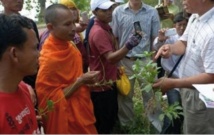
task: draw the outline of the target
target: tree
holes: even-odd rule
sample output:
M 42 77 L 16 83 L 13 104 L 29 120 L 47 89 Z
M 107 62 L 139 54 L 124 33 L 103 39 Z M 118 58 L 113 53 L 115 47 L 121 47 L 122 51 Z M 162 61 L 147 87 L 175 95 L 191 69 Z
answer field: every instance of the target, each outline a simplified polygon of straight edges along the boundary
M 79 10 L 84 11 L 90 11 L 90 1 L 88 0 L 73 0 L 77 6 Z
M 154 7 L 154 6 L 158 4 L 158 0 L 143 0 L 143 2 Z
M 178 6 L 180 11 L 184 10 L 183 9 L 182 0 L 176 0 L 174 1 L 175 5 L 177 5 Z
M 46 6 L 46 0 L 38 0 L 39 5 L 40 9 L 36 11 L 39 13 L 38 16 L 38 21 L 41 23 L 45 22 L 44 21 L 44 14 Z

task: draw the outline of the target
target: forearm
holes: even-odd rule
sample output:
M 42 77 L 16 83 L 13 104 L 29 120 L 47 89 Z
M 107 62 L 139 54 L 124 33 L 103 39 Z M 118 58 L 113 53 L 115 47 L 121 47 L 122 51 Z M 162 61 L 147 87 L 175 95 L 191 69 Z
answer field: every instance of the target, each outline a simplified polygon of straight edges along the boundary
M 63 90 L 65 97 L 66 98 L 70 97 L 81 85 L 83 85 L 81 78 L 77 78 L 77 79 L 74 83 L 63 89 Z
M 176 42 L 172 45 L 171 44 L 172 54 L 179 55 L 183 55 L 185 53 L 186 47 L 186 42 L 184 42 L 179 40 Z
M 112 51 L 105 54 L 106 59 L 111 63 L 114 64 L 118 62 L 123 58 L 125 57 L 125 56 L 129 51 L 124 45 L 122 48 L 114 52 L 112 52 Z
M 184 78 L 178 79 L 174 79 L 174 82 L 173 83 L 175 88 L 193 88 L 192 84 L 203 84 L 214 83 L 214 74 L 202 73 L 200 74 L 195 76 Z

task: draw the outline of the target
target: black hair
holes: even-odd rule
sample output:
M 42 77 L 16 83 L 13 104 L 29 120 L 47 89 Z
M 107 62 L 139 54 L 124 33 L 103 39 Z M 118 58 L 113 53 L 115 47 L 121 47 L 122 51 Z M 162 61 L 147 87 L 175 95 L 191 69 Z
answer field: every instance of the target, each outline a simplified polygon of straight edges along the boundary
M 188 21 L 187 17 L 185 17 L 183 12 L 180 12 L 176 14 L 173 20 L 173 22 L 174 24 L 178 22 L 180 22 L 184 20 Z
M 12 46 L 19 47 L 19 48 L 23 47 L 23 45 L 27 40 L 27 35 L 23 28 L 32 29 L 32 25 L 30 21 L 24 17 L 20 15 L 14 14 L 10 15 L 0 14 L 0 59 L 1 59 L 3 54 L 6 50 L 8 47 Z
M 51 23 L 55 23 L 55 22 L 58 18 L 57 19 L 58 15 L 58 10 L 60 9 L 71 10 L 69 8 L 62 4 L 53 4 L 51 5 L 46 9 L 44 17 L 45 17 L 45 20 L 46 24 Z

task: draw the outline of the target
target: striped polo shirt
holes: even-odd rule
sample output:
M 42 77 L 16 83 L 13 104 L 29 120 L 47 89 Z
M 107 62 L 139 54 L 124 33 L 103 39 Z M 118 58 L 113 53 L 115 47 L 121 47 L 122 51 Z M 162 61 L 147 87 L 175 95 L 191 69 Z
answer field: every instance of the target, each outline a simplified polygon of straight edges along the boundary
M 150 51 L 150 50 L 152 43 L 151 39 L 157 37 L 158 35 L 158 31 L 160 28 L 160 22 L 158 14 L 156 9 L 150 6 L 143 3 L 142 2 L 142 7 L 136 12 L 135 12 L 129 7 L 129 3 L 127 3 L 117 7 L 113 12 L 113 18 L 111 24 L 114 35 L 118 38 L 119 42 L 119 46 L 122 47 L 126 42 L 131 34 L 132 33 L 134 33 L 134 28 L 133 23 L 137 21 L 140 21 L 140 23 L 143 33 L 145 33 L 145 37 L 143 38 L 138 46 L 129 51 L 130 52 L 126 55 L 130 57 L 135 56 L 138 54 L 142 54 L 143 51 Z
M 181 66 L 180 71 L 180 77 L 185 77 L 194 76 L 201 73 L 214 73 L 214 22 L 214 7 L 207 12 L 201 16 L 200 17 L 196 14 L 193 14 L 190 19 L 187 26 L 186 30 L 180 40 L 185 41 L 187 42 L 187 46 L 185 54 L 182 62 L 180 66 Z

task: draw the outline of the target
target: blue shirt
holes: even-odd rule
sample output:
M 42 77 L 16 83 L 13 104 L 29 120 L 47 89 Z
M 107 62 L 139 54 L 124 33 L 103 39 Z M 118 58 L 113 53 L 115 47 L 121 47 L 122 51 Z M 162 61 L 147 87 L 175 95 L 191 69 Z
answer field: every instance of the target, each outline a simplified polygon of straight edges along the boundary
M 136 12 L 134 12 L 129 6 L 129 2 L 125 4 L 121 5 L 116 8 L 113 13 L 113 18 L 111 24 L 114 35 L 118 38 L 120 48 L 125 44 L 132 32 L 133 33 L 134 32 L 134 28 L 133 23 L 136 21 L 140 21 L 140 23 L 143 33 L 145 33 L 145 37 L 143 38 L 138 46 L 129 51 L 130 52 L 126 55 L 130 57 L 138 55 L 136 54 L 141 54 L 145 51 L 150 51 L 152 44 L 152 39 L 153 39 L 158 36 L 158 31 L 160 28 L 160 22 L 158 14 L 156 9 L 146 4 L 142 3 L 142 7 Z

